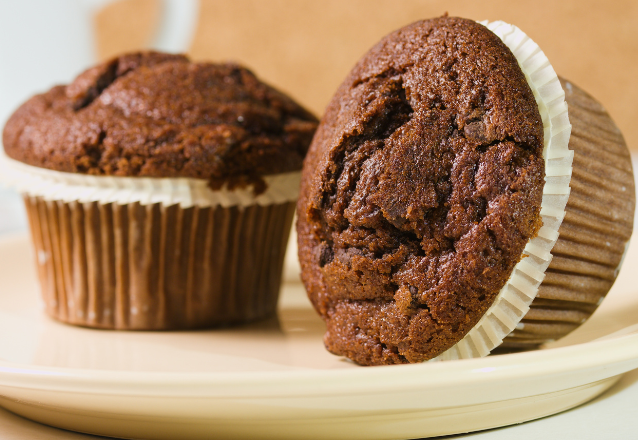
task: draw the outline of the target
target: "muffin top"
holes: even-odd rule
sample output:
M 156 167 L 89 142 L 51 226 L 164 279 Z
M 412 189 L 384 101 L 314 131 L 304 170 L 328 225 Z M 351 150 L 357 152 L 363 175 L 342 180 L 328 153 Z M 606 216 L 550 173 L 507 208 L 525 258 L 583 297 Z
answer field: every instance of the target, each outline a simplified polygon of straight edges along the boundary
M 534 96 L 513 54 L 498 37 L 480 23 L 458 18 L 443 17 L 414 23 L 385 37 L 360 60 L 335 94 L 318 129 L 305 162 L 298 211 L 299 255 L 302 267 L 302 277 L 314 306 L 328 323 L 324 341 L 330 351 L 365 365 L 416 362 L 436 357 L 460 340 L 480 319 L 505 284 L 529 240 L 535 236 L 541 226 L 540 209 L 544 182 L 543 125 Z
M 65 172 L 115 176 L 178 177 L 207 179 L 214 189 L 226 184 L 231 187 L 262 182 L 261 176 L 299 170 L 317 125 L 316 118 L 288 97 L 258 80 L 251 72 L 235 64 L 193 63 L 186 56 L 151 52 L 125 54 L 85 71 L 67 86 L 58 86 L 27 101 L 9 119 L 3 133 L 3 143 L 7 156 L 30 165 Z

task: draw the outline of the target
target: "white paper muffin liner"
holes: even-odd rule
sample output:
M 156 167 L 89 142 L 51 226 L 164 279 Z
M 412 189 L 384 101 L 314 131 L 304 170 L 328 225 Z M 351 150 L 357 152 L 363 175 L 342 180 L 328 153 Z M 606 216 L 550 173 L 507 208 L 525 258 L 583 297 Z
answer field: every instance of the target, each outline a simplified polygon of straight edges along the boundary
M 545 272 L 552 259 L 551 251 L 559 236 L 558 231 L 565 215 L 565 208 L 570 194 L 573 154 L 568 148 L 571 130 L 565 96 L 557 75 L 540 47 L 517 27 L 500 21 L 492 22 L 480 22 L 497 35 L 512 51 L 518 62 L 536 99 L 544 127 L 545 182 L 541 207 L 542 227 L 537 236 L 527 243 L 522 260 L 516 265 L 510 277 L 490 308 L 464 338 L 432 361 L 481 357 L 485 356 L 502 343 L 504 338 L 514 330 L 529 310 L 530 305 L 538 293 L 538 289 L 545 276 Z
M 298 196 L 301 172 L 295 172 L 264 176 L 267 187 L 265 192 L 255 196 L 252 187 L 230 190 L 224 187 L 218 190 L 209 189 L 207 180 L 190 178 L 161 178 L 137 177 L 99 176 L 62 172 L 31 166 L 9 158 L 0 149 L 0 181 L 24 194 L 40 197 L 49 201 L 57 200 L 67 202 L 77 201 L 81 203 L 96 202 L 103 204 L 115 203 L 120 205 L 134 203 L 149 205 L 160 203 L 164 206 L 180 205 L 181 208 L 219 206 L 223 207 L 259 205 L 263 206 L 296 201 Z
M 299 186 L 300 172 L 265 176 L 266 191 L 255 196 L 252 188 L 211 190 L 205 179 L 94 176 L 54 171 L 24 164 L 9 158 L 0 150 L 0 182 L 16 189 L 24 195 L 35 251 L 39 279 L 46 312 L 49 316 L 66 323 L 94 328 L 130 330 L 157 330 L 207 328 L 243 323 L 270 316 L 276 310 L 284 256 Z

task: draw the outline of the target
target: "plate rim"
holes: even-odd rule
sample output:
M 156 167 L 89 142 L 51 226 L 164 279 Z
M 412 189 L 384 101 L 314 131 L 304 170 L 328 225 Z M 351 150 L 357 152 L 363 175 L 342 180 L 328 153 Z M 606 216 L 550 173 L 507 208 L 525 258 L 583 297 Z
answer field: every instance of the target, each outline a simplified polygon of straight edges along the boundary
M 331 395 L 336 388 L 341 393 L 365 393 L 370 387 L 371 380 L 375 384 L 374 393 L 426 388 L 430 389 L 490 382 L 502 384 L 514 380 L 532 380 L 552 375 L 584 373 L 604 367 L 596 380 L 600 380 L 621 374 L 638 367 L 638 329 L 632 333 L 609 339 L 592 341 L 567 347 L 552 348 L 533 352 L 507 354 L 483 358 L 402 365 L 367 367 L 353 369 L 227 372 L 187 372 L 121 371 L 38 366 L 32 366 L 0 360 L 0 386 L 17 388 L 82 392 L 107 395 L 121 395 L 121 387 L 125 387 L 128 394 L 178 395 L 182 396 L 215 394 L 220 396 L 235 388 L 250 388 L 252 396 L 283 394 L 277 391 L 284 388 L 286 396 L 299 395 L 308 396 L 308 381 L 321 381 L 331 385 L 327 387 L 312 387 L 315 395 Z M 379 381 L 390 376 L 401 376 L 399 381 Z M 553 362 L 559 356 L 563 362 Z
M 121 371 L 26 365 L 0 359 L 0 386 L 27 389 L 69 391 L 108 395 L 119 395 L 125 386 L 127 394 L 184 396 L 205 395 L 227 396 L 233 388 L 250 389 L 250 396 L 267 396 L 280 395 L 284 389 L 287 396 L 299 395 L 308 396 L 308 382 L 320 380 L 330 386 L 314 388 L 312 395 L 332 395 L 336 389 L 341 393 L 366 393 L 372 380 L 375 384 L 374 392 L 395 392 L 401 389 L 436 389 L 460 385 L 492 382 L 501 384 L 513 380 L 532 380 L 550 375 L 584 373 L 590 370 L 599 370 L 596 381 L 622 374 L 638 367 L 638 324 L 627 326 L 621 331 L 579 344 L 527 352 L 498 355 L 481 358 L 428 362 L 417 364 L 334 369 L 309 369 L 270 371 L 211 372 Z M 29 241 L 27 232 L 19 232 L 0 236 L 0 248 L 11 243 Z M 399 376 L 400 380 L 386 381 L 391 376 Z M 562 362 L 553 362 L 559 356 Z

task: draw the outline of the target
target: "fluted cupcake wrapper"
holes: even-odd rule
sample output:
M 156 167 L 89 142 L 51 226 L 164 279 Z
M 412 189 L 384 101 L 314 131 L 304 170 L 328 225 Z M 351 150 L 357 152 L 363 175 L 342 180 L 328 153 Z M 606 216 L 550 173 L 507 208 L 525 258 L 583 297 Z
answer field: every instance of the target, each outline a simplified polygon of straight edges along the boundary
M 0 180 L 24 194 L 37 258 L 38 271 L 47 312 L 56 319 L 73 324 L 101 328 L 153 330 L 212 327 L 250 321 L 272 314 L 276 308 L 284 257 L 298 191 L 300 171 L 264 176 L 265 190 L 257 195 L 252 187 L 211 189 L 205 179 L 96 176 L 55 171 L 32 166 L 12 160 L 0 152 Z
M 570 197 L 566 209 L 566 214 L 559 232 L 559 238 L 552 252 L 554 256 L 543 281 L 529 311 L 513 332 L 504 339 L 503 349 L 532 349 L 543 343 L 558 339 L 575 329 L 591 316 L 611 288 L 617 276 L 632 233 L 635 202 L 635 190 L 631 160 L 622 135 L 604 109 L 592 98 L 572 84 L 563 80 L 563 87 L 566 91 L 573 128 L 569 146 L 575 153 Z
M 38 271 L 47 313 L 56 319 L 73 324 L 101 328 L 154 330 L 212 327 L 254 320 L 275 313 L 284 257 L 295 204 L 290 202 L 269 205 L 188 207 L 176 205 L 130 203 L 126 204 L 53 200 L 26 195 L 25 200 L 35 247 Z

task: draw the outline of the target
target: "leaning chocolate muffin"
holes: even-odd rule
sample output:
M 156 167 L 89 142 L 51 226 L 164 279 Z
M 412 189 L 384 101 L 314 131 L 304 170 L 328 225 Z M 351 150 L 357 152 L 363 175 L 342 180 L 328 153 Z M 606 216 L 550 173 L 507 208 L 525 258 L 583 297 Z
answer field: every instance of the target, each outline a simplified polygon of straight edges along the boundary
M 124 55 L 85 71 L 68 86 L 59 86 L 24 103 L 8 121 L 2 135 L 6 156 L 1 160 L 4 178 L 24 193 L 38 261 L 39 274 L 47 312 L 63 322 L 93 327 L 125 329 L 162 329 L 208 327 L 249 321 L 272 314 L 275 310 L 286 242 L 292 219 L 301 163 L 316 127 L 316 118 L 289 98 L 258 80 L 251 72 L 235 64 L 191 63 L 185 56 L 150 52 Z
M 359 61 L 330 102 L 305 160 L 298 210 L 298 240 L 302 277 L 312 303 L 328 325 L 324 340 L 328 350 L 364 365 L 390 364 L 486 355 L 517 327 L 532 305 L 550 262 L 570 192 L 573 152 L 568 149 L 571 127 L 560 82 L 538 46 L 515 27 L 497 22 L 488 26 L 460 18 L 443 17 L 414 23 L 385 37 Z

